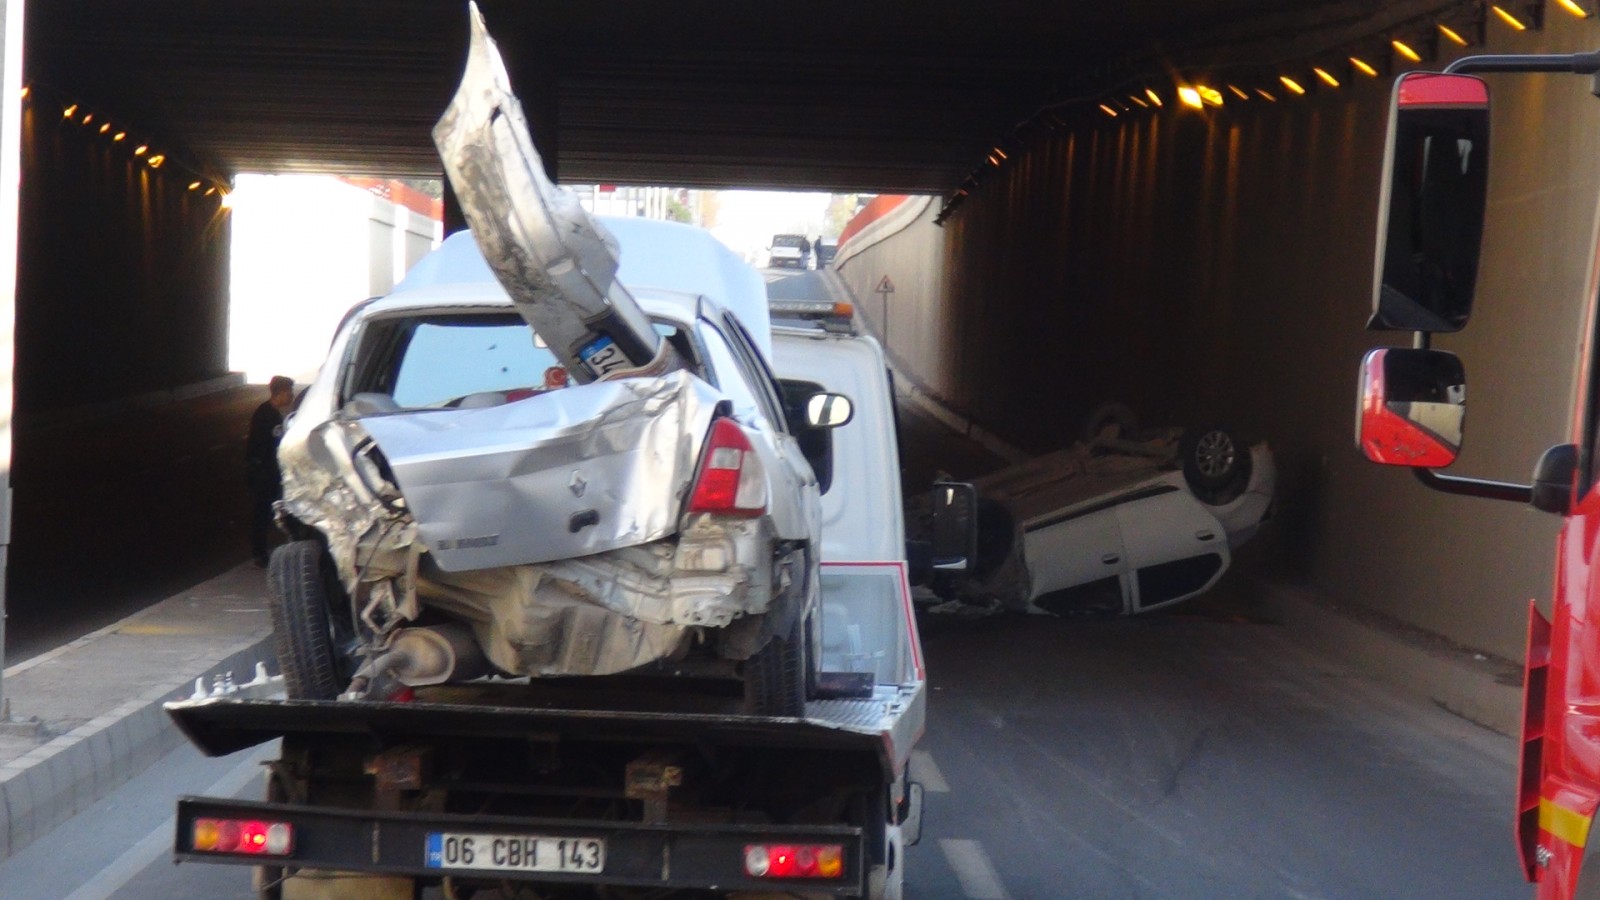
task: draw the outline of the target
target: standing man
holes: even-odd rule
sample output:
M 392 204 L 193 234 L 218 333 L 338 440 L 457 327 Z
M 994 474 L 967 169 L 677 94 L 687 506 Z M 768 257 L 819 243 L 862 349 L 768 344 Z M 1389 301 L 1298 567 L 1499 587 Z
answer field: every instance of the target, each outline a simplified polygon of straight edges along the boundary
M 245 476 L 251 495 L 250 539 L 254 564 L 263 569 L 268 561 L 269 537 L 273 519 L 273 503 L 282 497 L 282 486 L 277 451 L 283 432 L 284 413 L 293 405 L 294 383 L 290 377 L 273 376 L 269 383 L 269 398 L 256 409 L 252 416 L 245 452 Z

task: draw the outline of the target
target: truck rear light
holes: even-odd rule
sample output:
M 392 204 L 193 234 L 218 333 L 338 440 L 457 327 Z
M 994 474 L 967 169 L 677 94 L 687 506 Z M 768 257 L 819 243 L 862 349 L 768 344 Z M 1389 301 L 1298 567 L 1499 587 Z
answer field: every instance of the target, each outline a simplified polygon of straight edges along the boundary
M 714 419 L 703 453 L 688 507 L 690 512 L 709 513 L 741 517 L 756 517 L 766 512 L 766 481 L 763 467 L 743 429 L 732 419 L 724 417 Z
M 198 818 L 193 822 L 191 846 L 197 852 L 282 856 L 288 855 L 293 850 L 293 828 L 289 823 L 239 819 Z
M 841 878 L 844 870 L 842 845 L 748 845 L 744 850 L 746 871 L 751 877 L 781 879 L 804 878 L 832 879 Z

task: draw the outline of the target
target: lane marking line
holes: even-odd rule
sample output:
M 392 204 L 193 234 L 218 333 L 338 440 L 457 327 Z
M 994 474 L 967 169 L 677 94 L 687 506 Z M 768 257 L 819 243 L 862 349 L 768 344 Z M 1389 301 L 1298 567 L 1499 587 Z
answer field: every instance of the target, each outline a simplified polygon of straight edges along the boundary
M 961 884 L 965 896 L 971 900 L 1009 900 L 997 872 L 981 844 L 975 840 L 957 839 L 940 839 L 939 843 L 945 857 Z
M 951 789 L 929 750 L 915 750 L 911 752 L 910 769 L 912 779 L 922 784 L 926 792 L 933 793 L 949 793 Z
M 167 819 L 103 869 L 100 873 L 67 896 L 66 900 L 106 900 L 163 855 L 172 851 L 176 822 L 175 816 Z M 276 741 L 259 746 L 234 768 L 201 793 L 206 796 L 230 797 L 244 788 L 252 780 L 264 777 L 262 763 L 277 756 Z

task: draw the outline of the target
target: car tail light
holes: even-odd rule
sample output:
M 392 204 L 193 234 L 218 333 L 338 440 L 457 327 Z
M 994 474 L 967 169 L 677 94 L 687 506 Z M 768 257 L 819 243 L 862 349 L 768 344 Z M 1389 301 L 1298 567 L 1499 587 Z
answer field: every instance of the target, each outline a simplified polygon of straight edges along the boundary
M 749 845 L 745 847 L 745 870 L 750 876 L 758 878 L 789 879 L 800 878 L 834 879 L 842 877 L 844 870 L 842 845 Z
M 688 508 L 690 512 L 747 517 L 759 516 L 766 511 L 766 480 L 762 465 L 743 429 L 732 419 L 723 417 L 714 420 L 703 452 Z
M 204 852 L 280 856 L 287 856 L 293 849 L 294 830 L 290 823 L 245 819 L 198 818 L 193 822 L 191 846 L 197 852 Z

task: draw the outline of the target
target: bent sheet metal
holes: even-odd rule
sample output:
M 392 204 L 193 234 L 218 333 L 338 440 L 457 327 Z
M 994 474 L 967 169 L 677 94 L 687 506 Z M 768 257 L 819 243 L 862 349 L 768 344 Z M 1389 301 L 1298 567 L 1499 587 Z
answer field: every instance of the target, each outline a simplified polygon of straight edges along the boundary
M 581 206 L 575 195 L 554 185 L 547 177 L 499 53 L 475 4 L 469 4 L 471 36 L 467 63 L 459 89 L 432 133 L 444 167 L 483 254 L 521 313 L 579 383 L 631 374 L 659 374 L 678 366 L 671 345 L 660 339 L 632 296 L 616 278 L 619 245 Z

